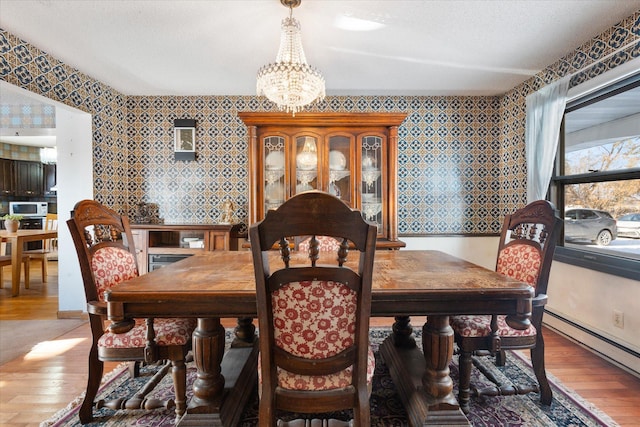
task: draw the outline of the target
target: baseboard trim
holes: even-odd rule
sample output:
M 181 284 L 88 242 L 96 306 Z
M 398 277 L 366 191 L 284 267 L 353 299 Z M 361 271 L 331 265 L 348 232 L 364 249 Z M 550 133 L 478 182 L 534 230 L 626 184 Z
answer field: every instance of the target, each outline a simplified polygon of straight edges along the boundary
M 614 341 L 556 313 L 545 310 L 544 325 L 586 349 L 594 353 L 636 377 L 640 378 L 640 371 L 637 370 L 640 365 L 640 354 L 632 349 Z
M 78 319 L 89 320 L 88 313 L 87 313 L 80 310 L 70 310 L 66 311 L 58 311 L 57 314 L 57 318 L 60 319 Z

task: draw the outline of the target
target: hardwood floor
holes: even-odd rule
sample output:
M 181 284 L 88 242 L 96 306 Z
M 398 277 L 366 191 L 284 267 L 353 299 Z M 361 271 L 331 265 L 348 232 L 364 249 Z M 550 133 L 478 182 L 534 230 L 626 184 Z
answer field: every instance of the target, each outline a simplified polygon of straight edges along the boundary
M 30 353 L 10 361 L 0 366 L 0 425 L 7 427 L 39 426 L 40 422 L 48 418 L 84 391 L 87 371 L 86 357 L 90 347 L 90 328 L 86 323 L 51 341 L 35 346 Z M 640 426 L 640 380 L 604 360 L 564 337 L 546 328 L 545 333 L 547 371 L 559 379 L 563 384 L 594 404 L 622 426 Z M 10 273 L 6 270 L 4 285 L 0 292 L 0 320 L 57 319 L 57 264 L 51 261 L 49 283 L 42 285 L 38 269 L 33 268 L 31 272 L 31 290 L 21 289 L 21 295 L 16 298 L 10 297 Z M 390 319 L 371 319 L 374 326 L 388 326 Z M 411 320 L 414 326 L 423 324 L 424 318 L 415 318 Z M 229 319 L 224 326 L 235 326 L 235 320 Z M 117 364 L 107 364 L 107 369 L 113 369 Z

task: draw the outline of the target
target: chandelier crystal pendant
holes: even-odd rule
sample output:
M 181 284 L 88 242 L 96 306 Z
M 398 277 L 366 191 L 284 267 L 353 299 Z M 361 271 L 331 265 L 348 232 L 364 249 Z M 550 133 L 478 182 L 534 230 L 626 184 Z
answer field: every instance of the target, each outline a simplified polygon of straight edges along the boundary
M 319 70 L 307 64 L 301 41 L 301 29 L 299 21 L 292 17 L 293 8 L 300 5 L 301 0 L 280 0 L 282 4 L 290 9 L 290 16 L 282 21 L 280 44 L 275 63 L 268 64 L 259 69 L 257 75 L 257 96 L 263 95 L 276 104 L 281 111 L 291 112 L 294 116 L 307 105 L 315 101 L 322 101 L 325 96 L 325 81 Z

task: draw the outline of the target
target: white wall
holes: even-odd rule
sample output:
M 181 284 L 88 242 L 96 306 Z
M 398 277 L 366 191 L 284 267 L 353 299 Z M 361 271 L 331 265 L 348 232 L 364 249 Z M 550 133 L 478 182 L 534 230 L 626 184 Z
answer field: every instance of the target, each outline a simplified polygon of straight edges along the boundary
M 640 286 L 640 282 L 554 261 L 552 266 L 548 288 L 549 301 L 546 307 L 548 311 L 570 321 L 566 322 L 551 315 L 544 316 L 544 323 L 558 330 L 640 376 L 640 359 L 581 329 L 585 328 L 613 342 L 640 353 Z M 422 249 L 440 250 L 493 270 L 497 255 L 499 237 L 426 237 L 414 238 L 404 237 L 400 239 L 408 244 L 405 249 L 417 250 Z M 624 315 L 624 329 L 613 327 L 613 309 L 622 311 Z M 577 327 L 573 326 L 570 322 L 576 323 Z
M 57 165 L 57 199 L 59 226 L 58 238 L 59 252 L 58 256 L 59 312 L 69 312 L 86 311 L 86 305 L 83 286 L 76 252 L 66 223 L 75 204 L 80 200 L 93 198 L 92 125 L 90 114 L 81 112 L 62 106 L 56 105 L 56 127 L 58 156 Z
M 58 228 L 58 240 L 59 250 L 58 257 L 59 295 L 58 312 L 61 317 L 74 317 L 80 312 L 86 311 L 86 305 L 81 276 L 76 253 L 66 222 L 70 217 L 70 213 L 76 202 L 84 198 L 93 199 L 93 143 L 91 115 L 61 103 L 31 92 L 0 80 L 0 90 L 4 93 L 15 93 L 56 107 L 56 144 L 58 152 L 57 169 L 57 202 L 59 223 Z

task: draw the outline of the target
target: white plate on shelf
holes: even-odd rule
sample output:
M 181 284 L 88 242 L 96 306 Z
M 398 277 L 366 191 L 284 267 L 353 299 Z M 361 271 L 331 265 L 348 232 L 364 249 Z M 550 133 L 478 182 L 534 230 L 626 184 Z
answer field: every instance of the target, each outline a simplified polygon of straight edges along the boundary
M 341 152 L 337 150 L 331 150 L 329 153 L 329 161 L 330 169 L 337 170 L 344 170 L 347 164 L 345 155 Z
M 285 157 L 283 151 L 272 151 L 266 156 L 265 161 L 265 168 L 271 170 L 284 169 L 285 161 Z

